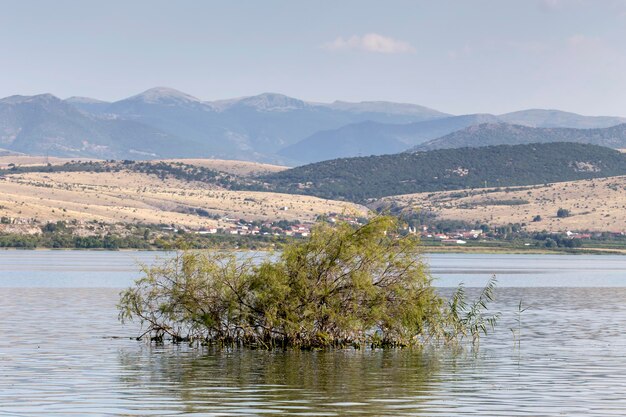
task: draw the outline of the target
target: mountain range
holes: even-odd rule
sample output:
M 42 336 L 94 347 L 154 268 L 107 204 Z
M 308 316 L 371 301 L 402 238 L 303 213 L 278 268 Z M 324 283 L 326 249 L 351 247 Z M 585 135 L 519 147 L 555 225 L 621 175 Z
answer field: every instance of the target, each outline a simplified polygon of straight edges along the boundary
M 528 110 L 500 115 L 482 114 L 452 115 L 418 105 L 377 101 L 354 103 L 338 101 L 331 103 L 316 103 L 271 93 L 226 100 L 204 101 L 185 93 L 168 88 L 157 87 L 123 100 L 108 102 L 86 97 L 73 97 L 63 100 L 49 94 L 30 96 L 12 96 L 0 100 L 0 149 L 5 152 L 71 157 L 84 157 L 108 159 L 149 159 L 195 157 L 235 159 L 296 165 L 343 157 L 397 153 L 419 145 L 432 146 L 433 141 L 456 134 L 455 139 L 445 139 L 444 146 L 481 146 L 499 143 L 523 143 L 525 139 L 536 142 L 553 141 L 585 141 L 615 147 L 624 147 L 618 124 L 626 123 L 626 119 L 618 117 L 591 117 L 553 110 Z

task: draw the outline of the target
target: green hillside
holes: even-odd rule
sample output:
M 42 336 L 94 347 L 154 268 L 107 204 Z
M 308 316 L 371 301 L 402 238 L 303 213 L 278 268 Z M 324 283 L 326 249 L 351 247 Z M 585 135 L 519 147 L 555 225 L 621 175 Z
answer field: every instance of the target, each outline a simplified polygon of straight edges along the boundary
M 260 179 L 266 182 L 270 188 L 283 192 L 306 194 L 328 198 L 362 202 L 368 199 L 400 194 L 491 186 L 511 186 L 537 184 L 621 175 L 626 174 L 626 156 L 612 149 L 593 145 L 561 142 L 555 143 L 516 145 L 504 145 L 474 148 L 449 149 L 412 153 L 339 159 L 311 164 L 264 176 Z

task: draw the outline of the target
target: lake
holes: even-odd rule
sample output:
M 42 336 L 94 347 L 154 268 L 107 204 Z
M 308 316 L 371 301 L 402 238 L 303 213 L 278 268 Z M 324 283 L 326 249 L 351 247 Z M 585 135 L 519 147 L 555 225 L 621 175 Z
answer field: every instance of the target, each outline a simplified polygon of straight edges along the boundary
M 124 416 L 319 415 L 530 416 L 626 416 L 626 334 L 626 256 L 472 255 L 453 254 L 427 255 L 437 284 L 446 294 L 461 281 L 470 287 L 483 285 L 493 273 L 499 277 L 497 300 L 491 309 L 503 315 L 496 332 L 481 341 L 480 349 L 457 352 L 400 350 L 308 352 L 219 351 L 167 345 L 159 347 L 129 339 L 139 333 L 135 325 L 120 326 L 115 307 L 120 289 L 128 286 L 137 275 L 137 263 L 152 264 L 158 252 L 0 251 L 0 416 Z M 531 308 L 521 315 L 521 344 L 516 348 L 510 328 L 517 327 L 517 309 L 520 299 Z

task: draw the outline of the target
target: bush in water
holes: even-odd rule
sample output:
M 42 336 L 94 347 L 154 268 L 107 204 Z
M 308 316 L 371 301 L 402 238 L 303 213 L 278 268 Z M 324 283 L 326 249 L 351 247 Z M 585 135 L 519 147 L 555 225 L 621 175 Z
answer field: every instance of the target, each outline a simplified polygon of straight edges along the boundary
M 313 228 L 310 239 L 287 244 L 277 258 L 265 260 L 259 264 L 238 260 L 234 254 L 205 251 L 185 251 L 160 265 L 144 268 L 144 274 L 133 286 L 122 293 L 119 307 L 121 321 L 139 319 L 146 330 L 143 335 L 159 342 L 165 339 L 223 345 L 239 345 L 264 348 L 294 347 L 303 349 L 354 346 L 390 347 L 419 346 L 432 341 L 448 342 L 470 336 L 474 342 L 495 323 L 496 315 L 486 316 L 487 302 L 493 298 L 494 277 L 476 302 L 468 305 L 462 286 L 448 302 L 435 291 L 432 280 L 419 254 L 419 240 L 414 236 L 398 235 L 398 220 L 390 216 L 377 216 L 365 225 L 356 227 L 344 222 L 334 225 L 319 223 Z

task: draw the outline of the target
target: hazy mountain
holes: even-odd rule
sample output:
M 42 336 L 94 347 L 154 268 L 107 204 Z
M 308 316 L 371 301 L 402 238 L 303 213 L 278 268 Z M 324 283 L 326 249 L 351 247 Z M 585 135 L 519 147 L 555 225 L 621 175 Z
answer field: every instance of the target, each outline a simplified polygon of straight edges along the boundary
M 47 154 L 53 156 L 142 159 L 169 156 L 174 153 L 184 157 L 196 154 L 203 150 L 195 144 L 145 125 L 130 120 L 102 119 L 83 113 L 69 103 L 49 94 L 33 96 L 13 96 L 0 100 L 0 147 L 11 151 L 42 155 Z
M 407 124 L 391 124 L 372 122 L 365 122 L 347 125 L 337 129 L 318 132 L 295 144 L 282 149 L 279 154 L 291 160 L 301 163 L 309 163 L 332 159 L 359 156 L 388 154 L 400 152 L 410 147 L 472 125 L 488 122 L 494 122 L 498 120 L 495 116 L 487 114 L 477 114 L 473 115 L 455 116 Z
M 354 102 L 336 101 L 329 104 L 320 104 L 335 110 L 350 112 L 363 115 L 371 115 L 374 117 L 370 120 L 376 120 L 382 122 L 386 121 L 392 123 L 392 122 L 399 123 L 398 118 L 403 115 L 409 118 L 418 118 L 425 120 L 441 118 L 450 116 L 451 115 L 426 107 L 413 104 L 388 102 L 384 101 L 376 101 Z M 388 115 L 391 120 L 384 120 L 384 115 Z
M 287 112 L 306 109 L 314 106 L 304 101 L 280 94 L 268 93 L 262 93 L 261 95 L 246 97 L 234 100 L 229 100 L 231 105 L 222 110 L 231 110 L 234 108 L 240 107 L 252 109 L 261 112 Z
M 626 124 L 621 124 L 613 127 L 593 129 L 553 128 L 538 128 L 502 123 L 484 124 L 468 127 L 439 138 L 426 142 L 411 149 L 413 151 L 423 151 L 437 149 L 442 149 L 485 146 L 507 144 L 511 145 L 529 143 L 566 142 L 587 143 L 614 148 L 626 148 Z
M 352 123 L 375 122 L 408 123 L 408 122 L 429 120 L 447 116 L 446 114 L 421 106 L 379 102 L 369 102 L 357 103 L 337 102 L 330 104 L 308 102 L 278 94 L 266 93 L 255 96 L 207 103 L 220 112 L 225 124 L 233 131 L 240 133 L 247 138 L 251 147 L 268 152 L 276 152 L 322 130 L 338 128 Z
M 146 91 L 142 93 L 110 104 L 106 110 L 106 115 L 118 119 L 135 121 L 158 129 L 169 134 L 197 143 L 204 153 L 221 157 L 228 156 L 252 157 L 244 152 L 240 154 L 236 151 L 251 151 L 237 135 L 230 135 L 227 129 L 219 121 L 218 114 L 211 106 L 192 96 L 169 88 L 158 87 Z
M 10 97 L 2 100 L 4 112 L 0 121 L 2 143 L 10 142 L 11 149 L 31 153 L 47 153 L 61 156 L 128 157 L 135 155 L 139 158 L 186 156 L 199 156 L 267 161 L 284 161 L 285 157 L 275 155 L 278 150 L 322 129 L 334 128 L 356 122 L 372 119 L 401 122 L 439 117 L 443 114 L 420 106 L 398 105 L 391 103 L 343 103 L 344 110 L 332 105 L 311 103 L 278 94 L 266 93 L 256 96 L 212 102 L 206 102 L 190 95 L 170 88 L 157 87 L 128 98 L 111 103 L 84 97 L 72 97 L 62 101 L 51 95 L 27 97 Z M 397 152 L 406 147 L 396 147 Z
M 1 148 L 0 149 L 0 156 L 8 156 L 23 155 L 20 153 L 16 152 Z
M 74 96 L 66 99 L 63 101 L 79 109 L 88 113 L 100 113 L 105 112 L 110 104 L 110 102 L 103 101 L 91 98 Z
M 564 127 L 586 129 L 609 127 L 624 123 L 626 123 L 626 118 L 620 117 L 598 116 L 585 116 L 573 113 L 556 110 L 530 109 L 499 115 L 498 119 L 503 122 L 533 127 Z
M 396 153 L 466 128 L 484 123 L 512 122 L 529 126 L 592 127 L 596 128 L 618 123 L 625 119 L 614 117 L 590 117 L 553 110 L 528 110 L 496 116 L 488 114 L 453 116 L 419 105 L 379 101 L 316 103 L 273 93 L 223 100 L 207 101 L 167 87 L 157 87 L 119 101 L 109 102 L 83 97 L 71 97 L 62 101 L 50 95 L 27 97 L 16 96 L 3 99 L 0 122 L 0 147 L 28 152 L 52 152 L 69 154 L 73 156 L 138 155 L 148 158 L 154 155 L 171 157 L 185 155 L 291 164 L 300 164 L 342 157 Z M 557 135 L 554 140 L 569 140 L 570 135 Z M 3 142 L 11 142 L 13 147 L 3 146 Z M 46 97 L 50 104 L 43 105 Z
M 302 166 L 264 176 L 262 180 L 276 191 L 361 202 L 385 196 L 410 193 L 484 187 L 485 183 L 500 186 L 527 185 L 621 175 L 626 175 L 626 155 L 612 149 L 594 145 L 562 142 L 558 143 L 538 143 L 512 146 L 504 145 L 473 148 L 445 149 L 423 152 L 339 159 Z
M 296 142 L 322 129 L 333 129 L 350 123 L 374 120 L 398 123 L 427 120 L 446 115 L 440 112 L 420 106 L 379 102 L 318 104 L 307 102 L 280 94 L 266 93 L 255 96 L 207 102 L 182 92 L 164 87 L 157 87 L 131 97 L 107 105 L 95 104 L 86 99 L 67 99 L 70 103 L 85 111 L 91 111 L 103 117 L 132 120 L 157 128 L 167 133 L 199 143 L 209 152 L 221 157 L 271 161 L 282 160 L 274 154 L 280 149 Z
M 391 129 L 389 125 L 370 121 L 348 125 L 334 130 L 318 132 L 295 144 L 287 147 L 279 151 L 279 155 L 283 156 L 300 164 L 339 158 L 357 156 L 377 155 L 401 152 L 407 148 L 407 144 L 399 138 L 399 134 Z M 405 125 L 397 125 L 398 129 Z
M 229 136 L 235 136 L 248 148 L 271 154 L 286 146 L 296 142 L 319 130 L 338 127 L 358 119 L 358 117 L 347 113 L 334 111 L 321 106 L 312 105 L 303 101 L 281 95 L 267 93 L 257 96 L 244 98 L 231 101 L 227 106 L 223 105 L 217 116 L 217 123 L 225 128 Z
M 438 119 L 399 125 L 386 123 L 360 123 L 348 125 L 335 129 L 317 132 L 297 143 L 286 147 L 278 153 L 283 156 L 299 163 L 311 163 L 330 159 L 359 156 L 388 154 L 401 151 L 401 147 L 410 148 L 468 127 L 486 123 L 496 123 L 505 122 L 534 127 L 604 128 L 626 122 L 626 118 L 585 116 L 556 110 L 531 109 L 497 116 L 489 114 L 478 114 L 446 117 L 441 112 Z M 544 142 L 535 136 L 535 140 L 528 139 L 517 142 L 498 141 L 484 143 L 487 144 Z M 336 102 L 332 105 L 345 109 L 350 109 L 349 103 Z M 550 141 L 567 141 L 568 137 L 564 136 Z M 396 105 L 395 111 L 401 112 L 404 105 Z M 478 146 L 468 143 L 462 146 Z M 393 108 L 393 103 L 389 103 L 389 108 Z M 410 112 L 411 107 L 405 109 Z M 430 115 L 437 116 L 436 112 Z

